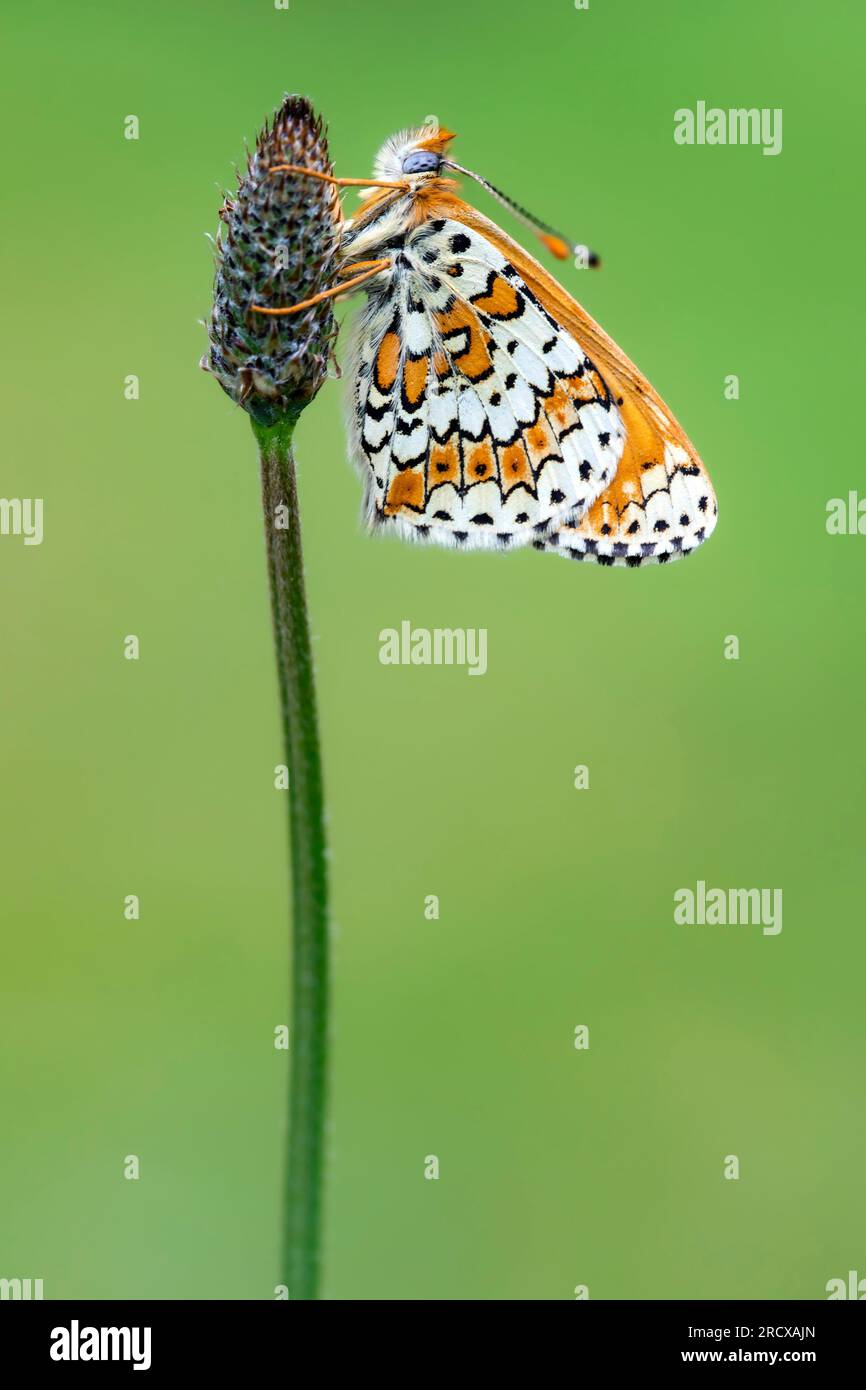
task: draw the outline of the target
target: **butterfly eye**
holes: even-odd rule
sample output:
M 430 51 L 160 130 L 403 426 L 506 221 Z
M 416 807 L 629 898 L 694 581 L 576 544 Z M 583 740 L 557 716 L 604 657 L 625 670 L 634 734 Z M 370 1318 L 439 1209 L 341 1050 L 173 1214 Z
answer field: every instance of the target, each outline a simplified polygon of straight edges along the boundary
M 438 172 L 441 164 L 441 156 L 428 151 L 414 151 L 405 157 L 402 163 L 402 173 L 409 174 L 428 172 Z

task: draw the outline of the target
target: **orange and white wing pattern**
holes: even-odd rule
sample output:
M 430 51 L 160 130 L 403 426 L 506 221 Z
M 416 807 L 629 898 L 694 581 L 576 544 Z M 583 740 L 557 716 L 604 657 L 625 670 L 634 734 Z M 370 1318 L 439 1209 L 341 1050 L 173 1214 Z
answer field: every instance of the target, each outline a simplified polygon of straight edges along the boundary
M 717 502 L 707 471 L 670 415 L 646 397 L 635 400 L 619 398 L 627 433 L 627 447 L 612 483 L 575 525 L 565 524 L 539 542 L 539 547 L 574 559 L 634 567 L 651 563 L 664 563 L 690 553 L 707 539 L 717 523 Z
M 391 525 L 405 538 L 470 547 L 499 547 L 537 542 L 554 528 L 581 517 L 615 477 L 625 442 L 625 425 L 609 386 L 583 346 L 527 285 L 511 258 L 499 251 L 483 233 L 448 217 L 431 217 L 380 249 L 392 264 L 369 283 L 367 302 L 354 331 L 350 420 L 352 453 L 366 481 L 365 512 L 369 525 Z
M 484 235 L 517 269 L 525 285 L 550 320 L 573 340 L 582 344 L 604 382 L 625 437 L 619 449 L 616 473 L 595 501 L 577 517 L 561 521 L 533 541 L 537 548 L 606 565 L 637 567 L 643 564 L 664 563 L 689 553 L 709 537 L 717 521 L 717 503 L 709 475 L 690 440 L 648 381 L 593 319 L 538 262 L 493 223 L 466 204 L 453 199 L 457 215 L 468 229 Z

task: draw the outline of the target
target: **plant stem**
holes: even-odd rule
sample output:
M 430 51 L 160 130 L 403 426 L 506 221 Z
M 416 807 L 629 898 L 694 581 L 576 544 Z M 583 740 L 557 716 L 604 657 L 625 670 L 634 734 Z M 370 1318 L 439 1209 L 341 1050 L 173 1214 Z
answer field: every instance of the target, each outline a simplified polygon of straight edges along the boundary
M 283 1230 L 283 1278 L 292 1300 L 316 1300 L 319 1286 L 324 1138 L 327 1078 L 328 953 L 327 932 L 327 884 L 322 771 L 317 723 L 314 675 L 304 583 L 300 521 L 292 440 L 297 415 L 273 426 L 252 423 L 259 444 L 267 553 L 286 761 L 289 771 L 289 820 L 292 881 L 292 965 L 291 1062 L 288 1153 Z

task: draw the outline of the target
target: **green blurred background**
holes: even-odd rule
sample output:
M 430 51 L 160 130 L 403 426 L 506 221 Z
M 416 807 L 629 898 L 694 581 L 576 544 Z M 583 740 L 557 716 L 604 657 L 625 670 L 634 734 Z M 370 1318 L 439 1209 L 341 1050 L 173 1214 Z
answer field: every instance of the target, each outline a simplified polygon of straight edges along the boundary
M 866 26 L 849 4 L 595 0 L 581 13 L 568 2 L 314 3 L 61 4 L 18 7 L 7 38 L 3 495 L 46 499 L 43 546 L 0 537 L 3 649 L 2 1277 L 42 1277 L 49 1297 L 273 1298 L 288 1055 L 273 1048 L 273 1027 L 288 1020 L 284 800 L 271 779 L 281 757 L 254 444 L 247 421 L 197 367 L 213 272 L 207 240 L 235 161 L 286 90 L 308 93 L 327 118 L 339 172 L 363 176 L 386 135 L 433 112 L 461 135 L 454 154 L 605 257 L 603 273 L 560 276 L 648 374 L 698 444 L 720 493 L 720 528 L 698 556 L 670 568 L 620 572 L 567 564 L 550 555 L 455 555 L 361 535 L 358 482 L 346 459 L 340 383 L 329 383 L 298 428 L 302 501 L 326 760 L 334 899 L 333 1095 L 327 1201 L 325 1296 L 338 1299 L 569 1299 L 583 1282 L 593 1298 L 823 1297 L 827 1279 L 866 1269 L 864 1038 L 862 538 L 826 535 L 826 500 L 866 486 L 859 436 L 861 318 L 852 292 L 862 257 L 860 59 Z M 784 108 L 784 152 L 674 145 L 673 111 L 702 99 L 711 105 Z M 378 632 L 401 623 L 488 628 L 489 672 L 380 666 Z M 710 885 L 784 889 L 784 930 L 674 926 L 673 892 L 702 878 Z M 741 1180 L 722 1179 L 726 1154 L 739 1155 Z M 141 921 L 124 920 L 123 899 L 141 897 Z M 140 1156 L 140 1181 L 123 1179 L 125 1155 Z M 440 895 L 440 920 L 424 920 L 425 895 Z M 590 766 L 590 790 L 572 788 L 577 763 Z M 140 375 L 140 401 L 123 399 L 128 373 Z M 142 642 L 138 663 L 122 658 L 128 633 Z M 122 138 L 127 114 L 140 117 L 141 139 Z M 726 635 L 739 636 L 740 661 L 723 659 Z M 590 1026 L 589 1052 L 572 1046 L 579 1023 Z M 423 1178 L 427 1154 L 439 1156 L 440 1181 Z M 740 376 L 740 400 L 723 397 L 728 373 Z

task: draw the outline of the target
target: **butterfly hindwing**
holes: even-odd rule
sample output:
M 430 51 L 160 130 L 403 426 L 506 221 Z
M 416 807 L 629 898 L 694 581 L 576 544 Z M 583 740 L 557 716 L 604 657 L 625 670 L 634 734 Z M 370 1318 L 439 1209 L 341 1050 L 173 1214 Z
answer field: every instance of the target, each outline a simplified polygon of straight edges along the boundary
M 511 262 L 484 235 L 446 217 L 424 220 L 393 251 L 392 268 L 374 282 L 356 332 L 353 368 L 352 449 L 366 476 L 366 514 L 371 524 L 392 524 L 406 537 L 470 546 L 523 545 L 569 519 L 578 520 L 613 479 L 626 437 L 622 420 L 608 385 L 576 339 L 545 309 Z

